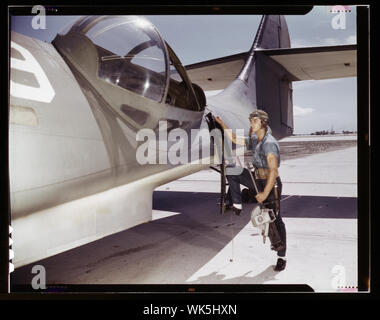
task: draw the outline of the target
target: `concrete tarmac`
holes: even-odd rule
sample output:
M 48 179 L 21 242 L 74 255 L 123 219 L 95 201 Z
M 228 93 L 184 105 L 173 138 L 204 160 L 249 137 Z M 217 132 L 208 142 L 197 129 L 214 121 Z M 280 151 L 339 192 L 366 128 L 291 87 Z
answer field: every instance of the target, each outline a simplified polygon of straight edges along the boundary
M 340 144 L 337 151 L 329 144 L 329 151 L 305 154 L 298 158 L 286 158 L 281 162 L 280 173 L 283 184 L 283 195 L 281 201 L 281 213 L 287 229 L 287 268 L 280 273 L 273 270 L 276 260 L 276 253 L 270 250 L 269 238 L 264 244 L 258 229 L 254 228 L 250 220 L 250 213 L 256 203 L 245 204 L 241 216 L 235 216 L 228 211 L 220 216 L 218 205 L 220 186 L 219 174 L 210 169 L 199 172 L 162 186 L 153 193 L 153 220 L 149 222 L 60 254 L 17 269 L 12 274 L 11 283 L 17 291 L 17 284 L 29 285 L 35 275 L 30 272 L 33 265 L 41 265 L 45 267 L 48 285 L 67 284 L 183 284 L 189 285 L 200 284 L 307 284 L 317 292 L 329 292 L 354 290 L 357 285 L 357 175 L 356 145 L 348 144 L 344 146 Z M 296 145 L 305 142 L 293 140 L 291 144 Z

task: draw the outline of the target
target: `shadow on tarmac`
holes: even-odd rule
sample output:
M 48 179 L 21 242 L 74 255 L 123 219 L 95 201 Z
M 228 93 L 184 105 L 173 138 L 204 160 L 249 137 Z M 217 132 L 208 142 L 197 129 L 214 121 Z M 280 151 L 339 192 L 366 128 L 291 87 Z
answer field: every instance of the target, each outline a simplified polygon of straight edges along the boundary
M 176 192 L 158 191 L 153 194 L 153 209 L 178 212 L 179 214 L 146 223 L 34 263 L 17 269 L 11 274 L 11 284 L 30 284 L 33 277 L 31 270 L 34 265 L 43 265 L 46 270 L 48 284 L 61 283 L 71 284 L 116 283 L 136 284 L 143 283 L 168 283 L 172 281 L 183 283 L 224 248 L 250 221 L 250 212 L 257 204 L 244 204 L 242 214 L 236 217 L 229 211 L 220 216 L 218 204 L 219 193 Z M 357 198 L 294 196 L 283 196 L 281 207 L 282 217 L 323 218 L 356 218 L 357 206 Z M 255 277 L 248 277 L 249 273 L 237 278 L 225 279 L 225 275 L 219 275 L 214 272 L 207 276 L 201 278 L 195 283 L 242 283 L 247 284 L 264 283 L 275 279 L 276 272 L 271 265 Z
M 275 276 L 280 272 L 274 270 L 275 265 L 271 265 L 264 270 L 260 273 L 255 276 L 251 277 L 249 275 L 251 271 L 247 272 L 241 276 L 230 278 L 225 279 L 226 276 L 223 274 L 219 274 L 214 271 L 208 275 L 199 277 L 196 281 L 189 281 L 186 283 L 193 284 L 265 284 L 266 282 L 276 280 Z

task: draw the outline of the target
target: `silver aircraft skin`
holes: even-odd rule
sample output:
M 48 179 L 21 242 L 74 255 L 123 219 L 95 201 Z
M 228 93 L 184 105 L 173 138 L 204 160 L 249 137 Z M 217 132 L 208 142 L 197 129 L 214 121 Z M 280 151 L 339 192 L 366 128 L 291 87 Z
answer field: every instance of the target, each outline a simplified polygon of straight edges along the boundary
M 285 19 L 281 16 L 263 16 L 252 46 L 248 52 L 184 67 L 154 26 L 144 18 L 136 16 L 91 16 L 80 18 L 56 36 L 51 44 L 11 32 L 11 46 L 9 150 L 12 235 L 15 255 L 13 262 L 16 268 L 151 220 L 153 191 L 158 186 L 208 167 L 209 162 L 191 161 L 201 146 L 198 138 L 190 134 L 192 129 L 210 129 L 205 115 L 210 113 L 221 116 L 231 129 L 249 129 L 248 115 L 257 108 L 266 110 L 270 114 L 272 134 L 278 139 L 291 135 L 293 131 L 292 81 L 352 76 L 356 76 L 356 46 L 344 46 L 292 49 Z M 187 164 L 140 164 L 136 159 L 136 151 L 143 142 L 135 140 L 137 132 L 143 128 L 155 131 L 157 159 L 166 159 L 171 142 L 165 147 L 168 133 L 179 128 L 187 131 L 189 159 Z M 318 59 L 320 64 L 307 70 L 295 62 L 310 59 L 312 64 Z M 224 89 L 221 93 L 206 100 L 204 90 Z M 160 120 L 167 120 L 168 128 L 159 127 Z M 210 141 L 202 141 L 202 147 L 209 147 Z

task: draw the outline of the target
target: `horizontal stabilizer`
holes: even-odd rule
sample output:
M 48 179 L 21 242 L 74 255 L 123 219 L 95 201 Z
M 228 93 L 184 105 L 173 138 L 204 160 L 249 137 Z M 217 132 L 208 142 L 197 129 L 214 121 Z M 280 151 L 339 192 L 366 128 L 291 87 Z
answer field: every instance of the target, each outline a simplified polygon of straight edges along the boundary
M 341 45 L 337 46 L 310 47 L 294 48 L 266 49 L 255 49 L 255 54 L 262 54 L 271 58 L 284 67 L 288 72 L 294 76 L 293 81 L 306 80 L 319 80 L 336 78 L 353 77 L 357 75 L 357 45 Z M 225 89 L 236 77 L 241 70 L 250 52 L 245 52 L 224 57 L 201 62 L 185 66 L 188 75 L 191 81 L 201 86 L 204 91 Z
M 270 57 L 281 65 L 298 80 L 317 80 L 348 77 L 353 77 L 357 75 L 357 45 L 340 45 L 338 46 L 310 47 L 298 48 L 274 49 L 256 49 L 254 54 L 263 54 Z

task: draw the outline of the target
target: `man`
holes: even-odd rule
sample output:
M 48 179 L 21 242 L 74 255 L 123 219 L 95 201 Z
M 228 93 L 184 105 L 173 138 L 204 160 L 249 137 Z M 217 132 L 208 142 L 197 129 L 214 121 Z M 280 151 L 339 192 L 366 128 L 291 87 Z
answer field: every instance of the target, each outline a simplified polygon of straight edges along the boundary
M 280 149 L 278 143 L 275 138 L 271 135 L 269 125 L 269 116 L 264 110 L 256 110 L 249 115 L 250 125 L 250 129 L 248 138 L 237 136 L 229 130 L 225 131 L 227 138 L 236 144 L 245 145 L 248 149 L 253 151 L 252 163 L 256 167 L 255 176 L 259 192 L 255 196 L 257 202 L 265 204 L 267 208 L 273 209 L 277 214 L 275 222 L 278 231 L 283 244 L 283 247 L 277 252 L 278 256 L 277 263 L 275 269 L 277 271 L 284 270 L 286 265 L 286 232 L 285 225 L 280 214 L 280 201 L 282 186 L 278 171 L 280 163 Z M 248 169 L 244 168 L 241 174 L 237 175 L 227 175 L 227 179 L 229 183 L 229 188 L 227 200 L 228 207 L 231 207 L 236 214 L 240 214 L 242 207 L 242 200 L 240 188 L 240 183 L 254 191 L 254 186 Z M 221 126 L 224 130 L 229 129 L 220 117 L 214 118 Z

